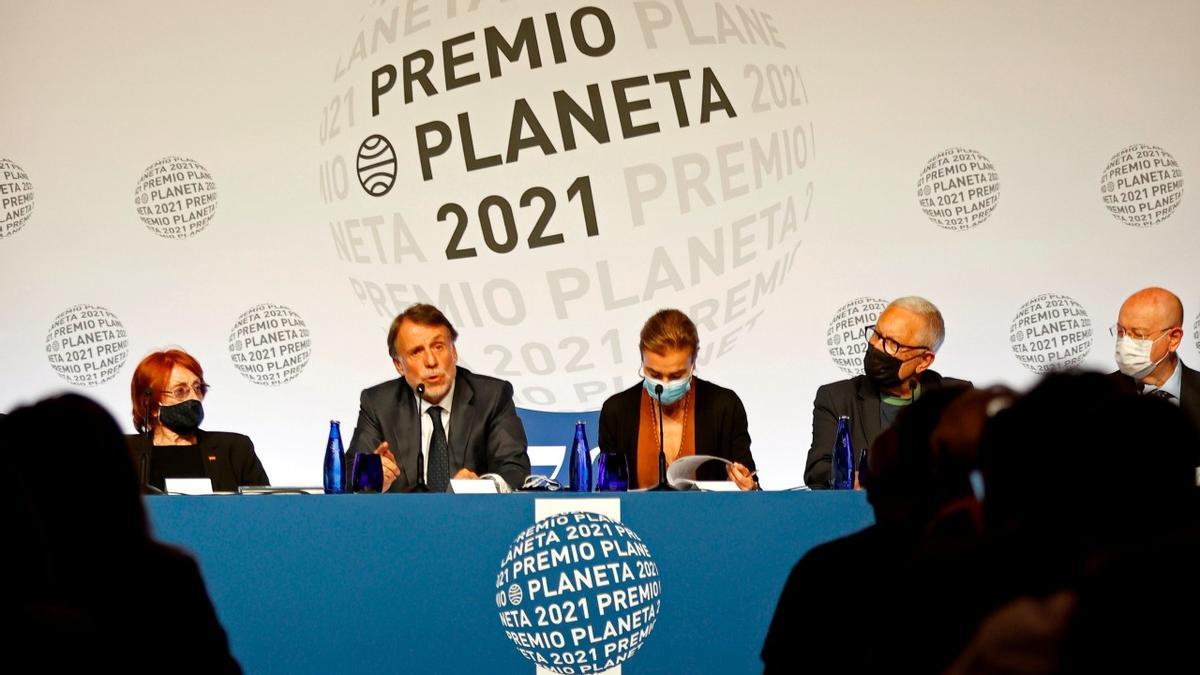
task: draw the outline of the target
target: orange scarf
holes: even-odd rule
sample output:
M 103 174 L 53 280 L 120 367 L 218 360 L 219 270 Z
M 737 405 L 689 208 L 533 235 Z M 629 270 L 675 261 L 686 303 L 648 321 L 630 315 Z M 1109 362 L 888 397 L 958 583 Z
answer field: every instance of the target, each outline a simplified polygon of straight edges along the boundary
M 641 393 L 637 453 L 637 484 L 635 488 L 654 487 L 658 482 L 658 458 L 659 454 L 658 413 L 656 405 L 650 395 L 644 389 Z M 676 457 L 695 455 L 695 392 L 692 388 L 685 397 L 685 411 L 684 424 L 680 448 Z M 672 448 L 666 447 L 669 466 Z

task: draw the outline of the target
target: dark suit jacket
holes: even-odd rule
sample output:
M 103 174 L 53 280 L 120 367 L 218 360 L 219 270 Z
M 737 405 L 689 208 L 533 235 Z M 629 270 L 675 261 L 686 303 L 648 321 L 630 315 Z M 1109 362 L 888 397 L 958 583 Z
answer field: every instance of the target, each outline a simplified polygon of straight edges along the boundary
M 169 669 L 181 673 L 236 674 L 243 672 L 229 650 L 228 638 L 215 612 L 197 563 L 188 555 L 170 546 L 147 540 L 144 553 L 122 547 L 112 551 L 93 551 L 90 555 L 106 558 L 101 562 L 85 558 L 72 561 L 88 570 L 83 574 L 66 569 L 60 573 L 71 578 L 47 580 L 23 592 L 14 607 L 16 618 L 6 637 L 15 638 L 25 656 L 38 665 L 37 672 L 52 673 L 85 672 L 157 673 Z
M 781 594 L 761 652 L 765 674 L 805 672 L 850 675 L 857 673 L 942 673 L 973 637 L 977 625 L 992 609 L 990 578 L 985 571 L 982 534 L 972 507 L 950 509 L 931 523 L 878 524 L 809 550 L 792 569 Z
M 197 429 L 197 445 L 206 475 L 212 482 L 214 492 L 234 492 L 240 486 L 269 486 L 269 478 L 255 451 L 251 439 L 245 435 L 229 432 L 209 432 Z M 151 441 L 145 435 L 128 435 L 126 438 L 133 458 L 135 470 L 140 471 L 143 456 L 152 451 Z M 161 491 L 165 486 L 154 484 Z
M 879 391 L 863 374 L 853 378 L 824 385 L 818 388 L 814 403 L 812 444 L 808 453 L 804 478 L 806 485 L 813 489 L 828 488 L 831 477 L 832 452 L 837 430 L 837 421 L 840 416 L 849 416 L 851 421 L 851 443 L 857 459 L 873 443 L 882 431 L 880 417 L 881 396 Z M 943 377 L 933 370 L 927 370 L 919 377 L 923 393 L 946 387 L 972 387 L 969 381 Z
M 750 449 L 751 442 L 745 409 L 739 397 L 733 391 L 694 377 L 692 382 L 695 398 L 695 450 L 697 455 L 711 455 L 742 464 L 753 472 L 756 468 Z M 606 450 L 614 450 L 625 455 L 629 464 L 631 486 L 637 485 L 637 454 L 640 418 L 641 393 L 644 386 L 640 383 L 610 397 L 603 404 L 599 422 L 600 427 L 599 448 Z M 697 471 L 697 480 L 727 480 L 724 465 L 716 462 L 709 462 Z
M 902 562 L 907 557 L 912 542 L 877 524 L 812 548 L 793 567 L 781 593 L 761 651 L 765 674 L 796 673 L 801 662 L 806 672 L 847 674 L 868 673 L 880 631 L 894 630 L 894 626 L 878 625 L 880 610 L 888 606 L 900 585 Z
M 513 489 L 520 488 L 530 471 L 525 430 L 514 405 L 512 385 L 506 381 L 474 373 L 460 366 L 457 370 L 448 435 L 450 475 L 454 476 L 463 467 L 478 475 L 498 473 Z M 416 395 L 402 377 L 363 390 L 360 401 L 360 412 L 344 465 L 352 468 L 354 454 L 373 452 L 379 443 L 386 440 L 402 473 L 392 484 L 389 492 L 401 492 L 416 486 L 418 474 L 417 456 L 420 443 Z M 420 423 L 432 424 L 427 416 Z
M 1188 368 L 1180 358 L 1178 365 L 1181 369 L 1181 385 L 1179 401 L 1180 408 L 1192 422 L 1195 427 L 1200 431 L 1200 371 Z M 1110 377 L 1116 378 L 1123 388 L 1132 393 L 1142 393 L 1142 387 L 1136 380 L 1119 372 L 1110 373 Z

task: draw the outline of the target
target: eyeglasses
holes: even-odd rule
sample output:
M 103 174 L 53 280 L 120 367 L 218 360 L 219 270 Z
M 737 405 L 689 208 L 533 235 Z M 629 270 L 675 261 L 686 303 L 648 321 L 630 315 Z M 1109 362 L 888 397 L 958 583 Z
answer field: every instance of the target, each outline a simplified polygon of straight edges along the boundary
M 1157 333 L 1162 333 L 1175 329 L 1175 326 L 1168 327 L 1163 329 L 1144 334 L 1139 331 L 1127 329 L 1119 324 L 1115 324 L 1109 328 L 1110 334 L 1118 338 L 1129 337 L 1136 340 L 1157 339 L 1151 337 Z
M 693 373 L 691 367 L 687 370 L 675 373 L 659 373 L 655 371 L 647 369 L 643 366 L 637 370 L 639 378 L 647 378 L 665 381 L 675 381 L 683 379 L 690 376 Z
M 917 345 L 907 345 L 885 336 L 876 329 L 876 324 L 865 326 L 863 332 L 863 337 L 869 341 L 874 337 L 878 339 L 884 352 L 890 355 L 895 355 L 902 349 L 914 349 L 929 350 L 929 347 Z
M 561 485 L 555 480 L 546 476 L 536 474 L 527 476 L 521 488 L 523 490 L 548 491 L 557 491 L 561 490 Z
M 189 394 L 194 392 L 197 398 L 203 399 L 211 386 L 206 383 L 201 382 L 194 385 L 181 384 L 164 391 L 163 394 L 171 399 L 181 401 L 187 398 Z

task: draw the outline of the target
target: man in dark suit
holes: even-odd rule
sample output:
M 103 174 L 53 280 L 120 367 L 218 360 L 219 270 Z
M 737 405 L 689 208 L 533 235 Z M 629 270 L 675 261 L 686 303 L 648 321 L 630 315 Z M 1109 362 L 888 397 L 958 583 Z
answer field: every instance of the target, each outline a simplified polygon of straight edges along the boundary
M 818 389 L 814 403 L 812 444 L 808 454 L 804 478 L 807 486 L 814 489 L 830 488 L 833 448 L 836 438 L 838 417 L 850 417 L 851 443 L 857 462 L 882 431 L 889 427 L 901 409 L 920 398 L 922 394 L 946 387 L 971 387 L 970 382 L 944 377 L 930 368 L 945 337 L 944 319 L 935 305 L 920 297 L 911 296 L 896 299 L 879 314 L 878 323 L 863 330 L 869 344 L 864 359 L 864 375 L 824 385 Z
M 388 345 L 394 366 L 401 377 L 366 389 L 361 394 L 360 412 L 345 463 L 352 467 L 355 454 L 374 452 L 382 457 L 385 491 L 398 492 L 415 490 L 446 491 L 450 479 L 473 479 L 485 474 L 497 474 L 512 488 L 520 487 L 530 472 L 525 431 L 514 406 L 512 384 L 457 367 L 456 331 L 439 309 L 428 304 L 415 304 L 394 319 L 388 333 Z
M 1117 339 L 1115 356 L 1119 371 L 1112 374 L 1128 390 L 1165 399 L 1179 406 L 1196 427 L 1200 430 L 1200 372 L 1188 368 L 1179 357 L 1177 351 L 1183 340 L 1183 306 L 1178 296 L 1163 288 L 1151 287 L 1136 292 L 1125 301 L 1119 311 L 1118 322 L 1110 331 Z

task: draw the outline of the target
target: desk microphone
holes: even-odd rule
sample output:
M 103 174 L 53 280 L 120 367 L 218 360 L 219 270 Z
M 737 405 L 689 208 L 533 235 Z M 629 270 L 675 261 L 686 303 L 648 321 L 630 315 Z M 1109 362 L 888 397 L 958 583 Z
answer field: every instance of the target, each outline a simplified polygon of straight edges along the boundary
M 419 383 L 415 388 L 415 401 L 417 420 L 417 470 L 416 483 L 405 491 L 408 492 L 429 492 L 425 481 L 423 467 L 423 423 L 420 404 L 426 388 L 424 383 Z
M 148 387 L 144 390 L 144 424 L 147 443 L 147 448 L 145 452 L 141 453 L 138 470 L 140 486 L 143 494 L 166 494 L 156 487 L 149 484 L 149 466 L 154 447 L 153 440 L 153 426 L 150 422 L 150 411 L 152 395 L 152 388 Z
M 665 428 L 663 424 L 663 418 L 661 396 L 663 392 L 663 384 L 655 384 L 655 395 L 658 413 L 659 429 L 660 451 L 658 459 L 659 476 L 657 485 L 648 491 L 677 491 L 675 487 L 670 486 L 667 480 L 666 473 L 667 460 L 666 459 L 664 446 L 665 442 Z
M 152 393 L 152 388 L 148 387 L 144 391 L 144 414 L 143 421 L 145 433 L 152 446 L 153 438 L 153 426 L 150 422 L 150 412 Z

